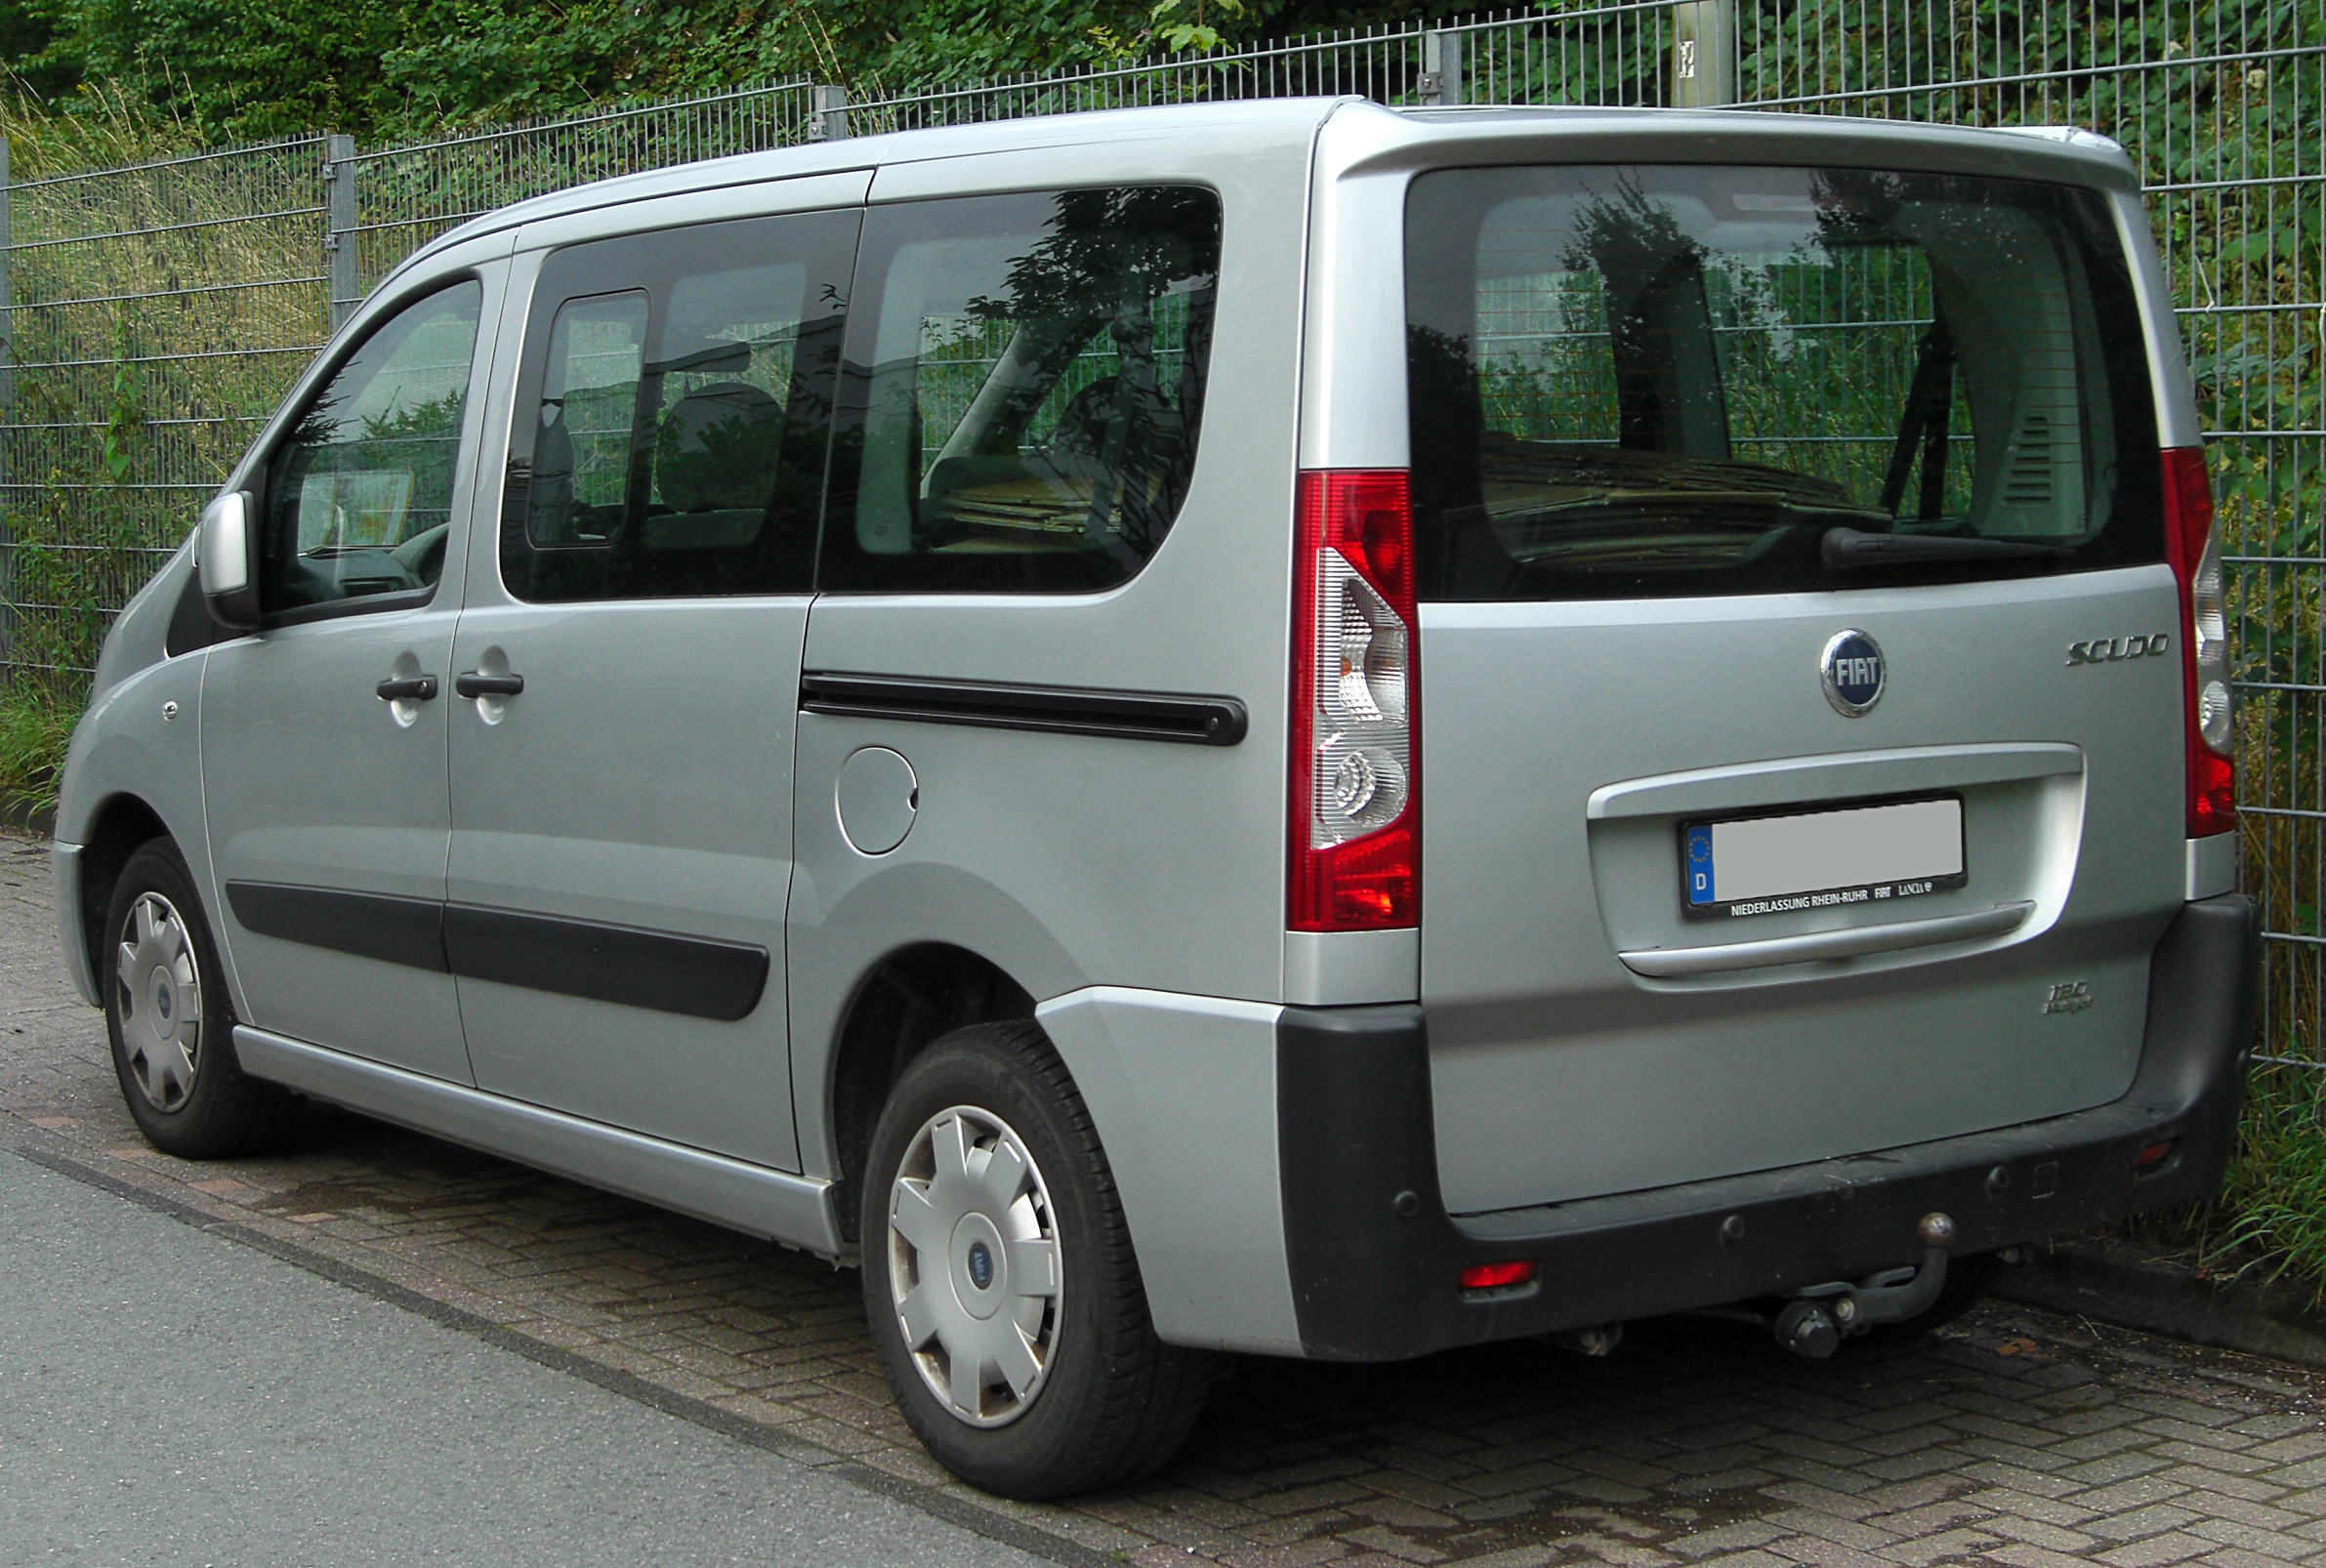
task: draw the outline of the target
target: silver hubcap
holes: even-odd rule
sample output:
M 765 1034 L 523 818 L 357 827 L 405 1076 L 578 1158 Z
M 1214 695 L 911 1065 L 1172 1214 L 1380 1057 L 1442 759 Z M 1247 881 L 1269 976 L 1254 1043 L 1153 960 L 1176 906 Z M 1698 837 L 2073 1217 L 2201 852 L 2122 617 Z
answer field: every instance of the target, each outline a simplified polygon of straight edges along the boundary
M 1021 1415 L 1039 1394 L 1055 1356 L 1062 1294 L 1055 1217 L 1044 1180 L 1021 1140 L 1008 1125 L 984 1110 L 957 1105 L 935 1116 L 915 1135 L 893 1184 L 890 1207 L 889 1262 L 892 1295 L 905 1344 L 928 1387 L 963 1422 L 982 1427 L 1001 1426 Z
M 137 898 L 120 933 L 115 969 L 124 1052 L 134 1081 L 147 1101 L 165 1112 L 180 1109 L 192 1090 L 200 1058 L 202 1015 L 201 980 L 187 928 L 175 906 L 158 893 L 146 892 Z

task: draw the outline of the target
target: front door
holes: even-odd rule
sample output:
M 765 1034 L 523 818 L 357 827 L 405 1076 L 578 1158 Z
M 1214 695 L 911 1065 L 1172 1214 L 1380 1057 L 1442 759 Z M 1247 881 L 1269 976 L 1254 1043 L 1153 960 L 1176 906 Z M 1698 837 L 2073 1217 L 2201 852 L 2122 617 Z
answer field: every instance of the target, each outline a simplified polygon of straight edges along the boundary
M 438 933 L 448 840 L 446 695 L 483 370 L 475 350 L 491 288 L 473 275 L 455 280 L 391 315 L 356 346 L 305 404 L 258 474 L 262 630 L 214 647 L 207 663 L 202 710 L 203 787 L 226 942 L 249 1024 L 443 1079 L 469 1081 L 462 1026 Z
M 453 818 L 445 935 L 479 1087 L 558 1110 L 767 1165 L 795 1167 L 781 932 L 790 880 L 793 732 L 830 399 L 856 214 L 843 211 L 699 225 L 559 249 L 541 263 L 520 363 L 500 539 L 475 548 L 468 603 L 453 649 L 450 766 Z

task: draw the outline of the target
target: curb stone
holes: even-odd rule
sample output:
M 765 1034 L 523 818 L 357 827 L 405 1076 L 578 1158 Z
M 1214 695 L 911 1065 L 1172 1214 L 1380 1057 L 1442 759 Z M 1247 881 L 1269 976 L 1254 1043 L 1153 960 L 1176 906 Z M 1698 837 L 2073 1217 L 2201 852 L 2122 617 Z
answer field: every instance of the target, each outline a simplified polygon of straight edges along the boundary
M 2326 1317 L 2298 1294 L 2235 1281 L 2208 1281 L 2194 1276 L 2184 1264 L 2119 1240 L 2061 1245 L 2035 1255 L 2024 1264 L 1996 1271 L 1989 1294 L 2004 1300 L 2079 1315 L 2092 1320 L 2310 1367 L 2326 1367 Z

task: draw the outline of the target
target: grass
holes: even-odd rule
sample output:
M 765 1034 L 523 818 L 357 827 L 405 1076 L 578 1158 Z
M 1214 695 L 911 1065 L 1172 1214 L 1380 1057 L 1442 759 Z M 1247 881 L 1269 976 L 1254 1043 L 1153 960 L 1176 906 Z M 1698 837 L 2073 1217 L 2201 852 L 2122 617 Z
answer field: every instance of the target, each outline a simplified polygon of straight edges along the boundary
M 2239 1143 L 2220 1192 L 2210 1202 L 2143 1217 L 2124 1227 L 2127 1237 L 2187 1259 L 2200 1278 L 2272 1285 L 2301 1294 L 2313 1310 L 2326 1305 L 2326 1070 L 2265 1064 L 2256 1069 L 2241 1121 Z
M 0 687 L 0 818 L 20 819 L 55 808 L 57 785 L 80 705 L 31 681 L 19 681 Z
M 2225 1223 L 2220 1260 L 2240 1260 L 2241 1269 L 2266 1280 L 2301 1284 L 2315 1304 L 2326 1300 L 2326 1071 L 2273 1065 L 2259 1070 L 2245 1116 L 2240 1149 L 2217 1205 Z

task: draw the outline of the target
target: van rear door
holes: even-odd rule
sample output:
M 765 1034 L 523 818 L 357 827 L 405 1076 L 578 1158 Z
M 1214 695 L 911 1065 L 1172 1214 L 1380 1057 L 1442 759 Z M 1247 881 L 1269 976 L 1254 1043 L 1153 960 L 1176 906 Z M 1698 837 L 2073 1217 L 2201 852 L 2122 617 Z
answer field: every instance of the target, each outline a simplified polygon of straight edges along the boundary
M 2064 184 L 1856 168 L 1642 165 L 1450 169 L 1417 176 L 1407 195 L 1408 372 L 1422 641 L 1423 961 L 1443 1188 L 1457 1214 L 1560 1202 L 1880 1149 L 2083 1109 L 2122 1094 L 2138 1066 L 2148 952 L 2184 893 L 2181 608 L 2164 542 L 2152 378 L 2131 271 L 2106 199 Z

